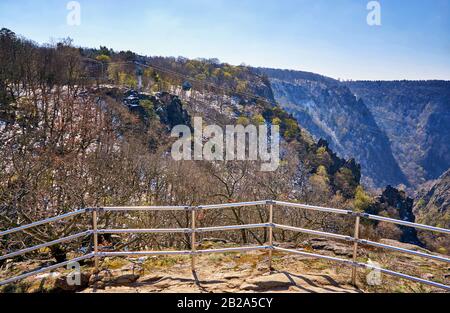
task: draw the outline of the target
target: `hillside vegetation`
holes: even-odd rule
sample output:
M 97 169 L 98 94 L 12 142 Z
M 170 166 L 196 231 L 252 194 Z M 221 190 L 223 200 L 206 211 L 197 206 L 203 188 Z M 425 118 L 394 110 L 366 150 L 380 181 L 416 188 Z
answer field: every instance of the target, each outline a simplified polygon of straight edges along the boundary
M 277 104 L 272 81 L 266 75 L 244 66 L 234 66 L 211 60 L 138 56 L 130 51 L 117 52 L 105 47 L 98 49 L 76 48 L 69 39 L 50 45 L 41 46 L 2 28 L 0 38 L 0 229 L 7 229 L 81 208 L 126 205 L 192 205 L 272 199 L 375 212 L 413 221 L 412 204 L 403 192 L 389 187 L 379 199 L 368 194 L 361 185 L 361 173 L 375 172 L 382 162 L 381 153 L 390 154 L 384 138 L 362 129 L 365 140 L 355 141 L 362 150 L 376 153 L 373 164 L 366 159 L 367 169 L 352 158 L 342 158 L 335 151 L 331 140 L 315 140 L 301 120 L 285 107 Z M 205 122 L 220 125 L 279 124 L 281 132 L 282 162 L 275 172 L 260 172 L 260 161 L 236 161 L 216 162 L 174 161 L 169 154 L 174 138 L 169 137 L 172 127 L 179 124 L 191 126 L 193 117 L 202 117 Z M 100 214 L 99 226 L 107 228 L 184 228 L 189 226 L 190 218 L 188 212 Z M 89 217 L 78 217 L 69 222 L 37 227 L 26 233 L 1 237 L 0 244 L 2 254 L 72 234 L 86 229 L 90 222 Z M 275 216 L 277 223 L 352 235 L 354 222 L 352 218 L 282 208 Z M 147 235 L 100 236 L 100 244 L 111 249 L 129 248 L 134 250 L 179 248 L 190 249 L 189 235 Z M 207 212 L 198 216 L 198 227 L 268 222 L 268 213 L 265 206 L 251 209 L 241 208 L 220 212 Z M 416 243 L 416 236 L 395 226 L 390 227 L 380 223 L 363 222 L 362 235 L 369 239 L 391 238 Z M 57 261 L 66 260 L 68 250 L 83 253 L 92 249 L 92 240 L 88 237 L 79 242 L 32 253 L 23 258 L 53 258 Z M 212 234 L 235 244 L 265 244 L 268 235 L 266 230 L 244 230 L 223 234 Z M 319 98 L 324 97 L 340 105 L 342 97 L 358 103 L 345 88 L 340 87 L 330 94 L 319 85 L 308 91 Z M 364 109 L 354 107 L 355 113 L 338 124 L 353 127 L 361 114 L 371 114 Z M 298 236 L 284 232 L 279 235 L 283 242 L 300 243 Z M 385 162 L 393 170 L 385 172 L 401 180 L 394 163 Z M 351 142 L 350 132 L 343 132 L 342 144 Z M 183 88 L 188 81 L 190 88 Z
M 427 188 L 425 187 L 418 192 L 417 199 L 414 208 L 414 212 L 416 215 L 419 222 L 439 227 L 450 229 L 450 170 L 449 170 Z M 450 250 L 450 241 L 446 235 L 432 235 L 422 231 L 421 236 L 422 240 L 442 253 L 448 253 Z
M 265 77 L 256 75 L 244 68 L 215 63 L 209 60 L 148 59 L 129 52 L 116 52 L 106 49 L 82 49 L 73 47 L 69 39 L 53 45 L 40 46 L 3 29 L 0 34 L 1 96 L 0 186 L 1 228 L 6 229 L 22 224 L 71 211 L 77 208 L 116 205 L 187 205 L 268 199 L 285 199 L 338 207 L 352 206 L 360 176 L 360 168 L 353 160 L 340 159 L 323 143 L 315 143 L 307 132 L 299 126 L 294 117 L 267 99 L 271 89 Z M 189 124 L 193 116 L 201 116 L 207 121 L 222 125 L 240 123 L 278 123 L 281 129 L 283 158 L 280 167 L 274 172 L 260 172 L 259 162 L 212 162 L 174 161 L 169 154 L 172 141 L 169 130 L 178 122 Z M 103 214 L 99 223 L 106 227 L 136 226 L 149 228 L 168 227 L 188 227 L 189 215 L 181 212 L 175 213 L 117 215 Z M 2 237 L 1 251 L 13 251 L 25 244 L 29 246 L 70 234 L 89 225 L 87 220 L 78 217 L 69 224 L 56 223 L 51 229 L 45 226 L 30 230 L 26 236 L 15 235 Z M 267 210 L 262 206 L 256 210 L 236 209 L 225 213 L 210 212 L 201 217 L 199 224 L 212 226 L 267 221 Z M 143 235 L 138 237 L 110 238 L 101 239 L 118 247 L 129 246 L 138 250 L 144 247 L 161 248 L 175 246 L 189 247 L 189 237 L 160 236 Z M 284 213 L 280 218 L 301 225 L 311 224 L 345 232 L 350 229 L 345 221 L 335 220 L 325 213 L 308 216 L 293 211 Z M 185 79 L 169 72 L 137 66 L 127 61 L 144 62 L 178 70 L 192 76 L 205 75 L 192 82 L 192 92 L 187 96 L 180 87 Z M 265 242 L 267 234 L 263 231 L 245 231 L 227 234 L 234 242 Z M 136 83 L 135 70 L 143 70 L 143 92 L 132 91 Z M 65 259 L 65 250 L 80 246 L 76 243 L 71 247 L 55 247 L 52 253 L 59 260 Z M 90 250 L 89 241 L 80 244 Z

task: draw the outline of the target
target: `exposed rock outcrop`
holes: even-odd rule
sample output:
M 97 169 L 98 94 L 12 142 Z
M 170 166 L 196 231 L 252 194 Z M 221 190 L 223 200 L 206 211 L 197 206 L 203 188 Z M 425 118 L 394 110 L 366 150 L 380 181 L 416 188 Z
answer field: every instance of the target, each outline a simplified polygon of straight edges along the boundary
M 57 278 L 55 282 L 55 287 L 59 292 L 59 290 L 67 292 L 73 292 L 83 290 L 88 287 L 90 281 L 91 275 L 91 273 L 84 272 L 80 272 L 78 277 L 79 281 L 80 284 L 71 284 L 67 278 L 67 276 L 62 276 Z
M 375 203 L 370 206 L 366 211 L 367 213 L 377 215 L 383 215 L 409 222 L 415 222 L 415 216 L 413 212 L 413 199 L 407 197 L 406 193 L 388 185 L 381 195 L 377 198 Z M 417 236 L 417 232 L 415 228 L 399 225 L 401 226 L 397 226 L 401 231 L 401 236 L 400 241 L 421 246 L 422 244 Z
M 450 229 L 450 170 L 448 170 L 434 183 L 430 189 L 426 189 L 419 192 L 414 208 L 414 213 L 418 216 L 418 220 L 424 223 Z
M 126 90 L 123 95 L 123 104 L 127 106 L 130 111 L 138 115 L 146 122 L 147 122 L 156 114 L 161 122 L 170 130 L 177 125 L 186 125 L 190 126 L 191 122 L 191 119 L 188 113 L 183 107 L 182 103 L 178 96 L 170 94 L 166 92 L 159 92 L 154 95 L 150 95 L 146 93 L 140 93 L 134 90 Z
M 450 229 L 450 170 L 448 170 L 428 188 L 425 188 L 418 192 L 414 208 L 414 212 L 417 216 L 418 222 L 434 226 Z M 443 253 L 450 253 L 450 240 L 449 235 L 426 232 L 419 232 L 420 237 L 430 246 Z
M 350 257 L 353 255 L 353 251 L 351 245 L 334 241 L 329 239 L 323 238 L 314 238 L 309 240 L 304 243 L 306 247 L 307 246 L 310 247 L 315 250 L 320 250 L 330 252 L 337 256 L 345 256 Z

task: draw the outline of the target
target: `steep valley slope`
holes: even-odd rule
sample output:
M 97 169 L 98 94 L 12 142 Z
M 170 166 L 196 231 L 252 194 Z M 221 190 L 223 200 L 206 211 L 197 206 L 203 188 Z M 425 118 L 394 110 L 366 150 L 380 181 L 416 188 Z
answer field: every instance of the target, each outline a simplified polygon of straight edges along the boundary
M 275 99 L 285 110 L 294 115 L 301 125 L 307 129 L 316 139 L 323 138 L 329 142 L 331 148 L 347 158 L 355 158 L 362 166 L 363 182 L 368 186 L 379 188 L 389 184 L 394 186 L 405 185 L 412 192 L 425 182 L 436 179 L 450 167 L 450 81 L 351 81 L 343 82 L 317 74 L 299 71 L 258 68 L 258 72 L 267 75 L 272 87 Z
M 265 69 L 257 69 L 269 77 L 276 101 L 286 110 L 294 115 L 301 125 L 307 129 L 314 137 L 326 139 L 330 143 L 330 147 L 342 156 L 354 158 L 362 165 L 362 172 L 365 184 L 376 188 L 388 185 L 408 184 L 408 180 L 403 173 L 394 157 L 388 137 L 379 127 L 370 111 L 362 100 L 358 100 L 346 86 L 333 79 L 310 73 L 296 71 Z
M 345 83 L 358 98 L 362 99 L 373 115 L 377 123 L 389 138 L 394 157 L 412 185 L 415 186 L 437 178 L 450 168 L 450 81 L 402 81 L 378 82 L 357 81 Z

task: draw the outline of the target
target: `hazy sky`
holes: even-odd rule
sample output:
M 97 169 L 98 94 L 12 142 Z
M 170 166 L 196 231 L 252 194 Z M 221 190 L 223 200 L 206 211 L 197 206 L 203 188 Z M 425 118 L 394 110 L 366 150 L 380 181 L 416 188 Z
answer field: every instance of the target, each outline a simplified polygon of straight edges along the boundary
M 218 58 L 222 61 L 237 64 L 245 63 L 250 65 L 304 70 L 344 79 L 450 79 L 450 0 L 380 0 L 382 26 L 369 26 L 366 21 L 368 0 L 146 0 L 115 1 L 111 0 L 79 0 L 81 7 L 81 26 L 68 26 L 66 20 L 68 12 L 66 6 L 69 1 L 61 0 L 0 0 L 0 27 L 5 27 L 40 43 L 49 42 L 51 38 L 72 37 L 76 46 L 96 47 L 103 45 L 119 50 L 131 50 L 144 55 L 153 55 Z

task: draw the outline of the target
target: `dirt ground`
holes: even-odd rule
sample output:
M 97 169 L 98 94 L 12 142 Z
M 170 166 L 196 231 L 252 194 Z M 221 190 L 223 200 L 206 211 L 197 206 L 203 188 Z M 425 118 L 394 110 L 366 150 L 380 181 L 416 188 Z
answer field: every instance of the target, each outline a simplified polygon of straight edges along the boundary
M 362 269 L 357 269 L 357 288 L 351 284 L 351 268 L 334 262 L 277 252 L 273 254 L 273 270 L 268 269 L 268 253 L 261 251 L 240 253 L 204 254 L 196 256 L 196 270 L 193 274 L 189 256 L 167 256 L 132 258 L 104 258 L 100 264 L 101 270 L 98 274 L 93 274 L 92 259 L 82 265 L 83 282 L 81 287 L 75 288 L 66 285 L 66 276 L 70 270 L 63 269 L 50 273 L 38 275 L 0 289 L 4 292 L 71 292 L 94 293 L 175 293 L 180 292 L 213 293 L 289 292 L 302 293 L 357 293 L 388 292 L 414 293 L 445 292 L 439 289 L 410 281 L 381 274 L 374 285 L 370 278 L 375 273 Z M 397 253 L 389 253 L 374 249 L 361 249 L 358 258 L 358 262 L 376 262 L 385 268 L 450 285 L 450 267 L 445 263 Z M 303 247 L 306 251 L 343 258 L 351 258 L 351 245 L 318 239 Z M 33 268 L 46 265 L 44 261 L 28 261 L 19 263 L 9 262 L 0 271 L 0 279 L 13 276 Z

